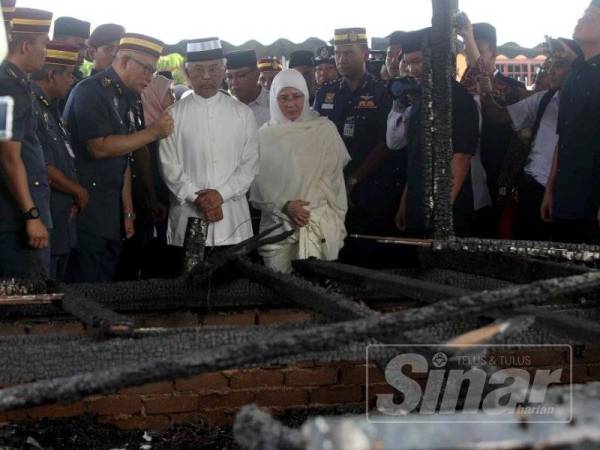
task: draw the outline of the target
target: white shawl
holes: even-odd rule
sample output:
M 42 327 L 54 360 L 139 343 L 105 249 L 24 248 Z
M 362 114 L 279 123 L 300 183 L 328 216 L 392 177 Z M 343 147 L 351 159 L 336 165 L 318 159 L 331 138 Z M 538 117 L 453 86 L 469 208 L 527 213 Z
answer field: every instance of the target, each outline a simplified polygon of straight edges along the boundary
M 343 169 L 350 159 L 345 146 L 334 124 L 327 119 L 308 109 L 308 91 L 303 77 L 295 70 L 282 71 L 275 79 L 271 91 L 271 121 L 259 130 L 260 169 L 252 188 L 250 198 L 254 205 L 262 211 L 261 230 L 282 222 L 287 230 L 293 229 L 290 220 L 281 210 L 288 201 L 299 200 L 310 202 L 310 223 L 283 242 L 263 247 L 260 252 L 269 266 L 284 272 L 291 270 L 291 260 L 313 257 L 326 260 L 336 260 L 346 235 L 344 223 L 347 206 L 347 197 L 344 180 Z M 287 87 L 294 87 L 305 94 L 305 108 L 300 118 L 294 122 L 285 119 L 278 106 L 277 97 L 280 91 Z M 269 258 L 276 262 L 269 265 Z

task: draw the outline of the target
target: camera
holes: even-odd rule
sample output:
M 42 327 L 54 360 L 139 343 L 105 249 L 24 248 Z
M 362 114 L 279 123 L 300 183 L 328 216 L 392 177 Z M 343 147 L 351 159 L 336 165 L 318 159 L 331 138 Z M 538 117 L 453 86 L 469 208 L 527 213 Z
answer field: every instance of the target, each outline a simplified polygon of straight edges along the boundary
M 419 84 L 415 78 L 407 76 L 408 77 L 392 78 L 388 84 L 388 90 L 393 99 L 399 101 L 406 106 L 410 106 L 414 98 L 420 94 L 421 89 Z
M 462 12 L 458 12 L 454 17 L 454 27 L 458 29 L 461 29 L 468 25 L 470 21 L 466 13 Z

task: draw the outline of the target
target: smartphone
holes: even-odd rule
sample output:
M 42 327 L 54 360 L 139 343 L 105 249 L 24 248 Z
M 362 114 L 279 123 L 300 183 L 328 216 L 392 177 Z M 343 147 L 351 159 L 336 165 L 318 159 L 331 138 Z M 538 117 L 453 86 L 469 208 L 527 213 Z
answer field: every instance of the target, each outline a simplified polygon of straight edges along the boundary
M 0 97 L 0 140 L 4 140 L 7 141 L 12 139 L 13 122 L 13 118 L 14 102 L 13 98 L 8 96 L 4 97 Z

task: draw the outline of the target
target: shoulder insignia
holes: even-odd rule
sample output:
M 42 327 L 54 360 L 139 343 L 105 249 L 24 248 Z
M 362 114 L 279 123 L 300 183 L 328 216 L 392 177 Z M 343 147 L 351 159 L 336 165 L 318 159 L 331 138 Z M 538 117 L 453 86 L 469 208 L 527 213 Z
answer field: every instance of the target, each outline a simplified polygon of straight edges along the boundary
M 111 87 L 113 82 L 112 81 L 109 77 L 104 77 L 103 79 L 102 77 L 101 83 L 102 87 L 107 88 Z

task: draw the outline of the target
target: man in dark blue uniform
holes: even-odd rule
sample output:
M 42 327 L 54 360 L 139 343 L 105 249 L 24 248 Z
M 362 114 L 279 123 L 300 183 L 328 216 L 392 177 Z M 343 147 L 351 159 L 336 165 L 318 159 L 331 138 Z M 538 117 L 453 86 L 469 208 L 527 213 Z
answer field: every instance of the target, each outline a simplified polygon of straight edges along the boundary
M 16 0 L 0 0 L 0 4 L 1 6 L 5 29 L 7 37 L 7 41 L 10 40 L 10 32 L 12 25 L 12 18 L 16 8 Z
M 173 120 L 168 114 L 164 115 L 149 128 L 137 131 L 139 116 L 135 110 L 138 106 L 139 95 L 150 82 L 155 72 L 158 59 L 162 52 L 163 43 L 153 38 L 136 34 L 125 34 L 121 40 L 116 57 L 111 67 L 79 83 L 69 97 L 64 116 L 71 135 L 79 181 L 91 193 L 87 209 L 78 217 L 78 248 L 73 251 L 69 268 L 72 280 L 90 282 L 109 281 L 113 279 L 120 254 L 123 229 L 127 238 L 133 237 L 135 215 L 132 204 L 131 187 L 131 171 L 128 164 L 129 154 L 169 135 L 173 128 Z
M 559 140 L 552 171 L 542 205 L 542 219 L 554 221 L 554 235 L 557 241 L 600 244 L 600 0 L 594 0 L 578 23 L 573 36 L 584 54 L 573 62 L 572 71 L 562 86 L 558 120 L 558 130 Z
M 397 182 L 397 175 L 392 164 L 384 164 L 392 155 L 386 146 L 386 135 L 387 119 L 392 101 L 385 87 L 366 72 L 366 62 L 369 54 L 366 30 L 362 28 L 340 29 L 335 31 L 335 58 L 341 79 L 324 85 L 317 93 L 313 108 L 334 122 L 347 147 L 352 160 L 345 169 L 346 183 L 349 199 L 349 209 L 346 220 L 346 227 L 349 234 L 387 235 L 394 230 L 393 220 L 400 194 L 400 187 Z M 366 242 L 355 241 L 348 239 L 340 257 L 342 261 L 371 267 L 375 262 L 372 257 L 375 247 Z
M 454 227 L 457 235 L 466 237 L 470 234 L 473 217 L 473 194 L 470 173 L 471 158 L 476 154 L 479 137 L 479 115 L 475 101 L 468 91 L 453 79 L 452 83 L 453 117 L 452 130 L 453 151 L 452 168 L 453 182 L 451 194 L 454 210 Z M 397 223 L 408 232 L 420 236 L 427 235 L 433 231 L 426 226 L 424 211 L 424 181 L 422 154 L 424 144 L 421 139 L 421 131 L 422 123 L 420 119 L 423 103 L 420 93 L 412 103 L 412 111 L 408 120 L 408 158 L 407 181 L 398 214 Z M 407 66 L 409 74 L 420 83 L 425 75 L 422 70 L 424 46 L 428 45 L 431 28 L 422 30 L 408 33 L 403 38 L 404 61 Z
M 314 59 L 315 63 L 315 78 L 318 89 L 326 83 L 334 81 L 340 77 L 336 66 L 334 48 L 330 46 L 326 46 L 318 48 Z
M 52 225 L 50 213 L 50 190 L 42 148 L 36 134 L 38 109 L 27 79 L 27 74 L 43 67 L 52 13 L 33 9 L 17 8 L 13 15 L 12 37 L 9 47 L 9 55 L 0 67 L 0 96 L 10 96 L 15 101 L 12 140 L 0 142 L 0 165 L 2 174 L 0 178 L 0 277 L 35 277 L 46 276 L 49 271 L 50 259 L 48 245 L 49 237 L 48 230 Z
M 76 242 L 76 228 L 73 216 L 86 208 L 89 197 L 88 192 L 77 182 L 75 170 L 75 156 L 70 146 L 68 134 L 64 126 L 58 107 L 58 101 L 67 95 L 75 80 L 74 72 L 78 66 L 78 47 L 51 41 L 47 48 L 46 63 L 42 69 L 31 74 L 32 89 L 37 98 L 41 113 L 38 119 L 38 137 L 44 150 L 51 187 L 51 210 L 53 226 L 51 233 L 51 278 L 57 281 L 64 281 L 69 255 Z
M 88 49 L 88 40 L 90 36 L 90 22 L 71 17 L 59 17 L 54 21 L 53 41 L 65 43 L 77 47 L 78 51 L 78 63 L 74 73 L 75 83 L 81 81 L 84 77 L 79 68 L 83 62 Z M 68 95 L 59 101 L 59 110 L 63 113 Z

